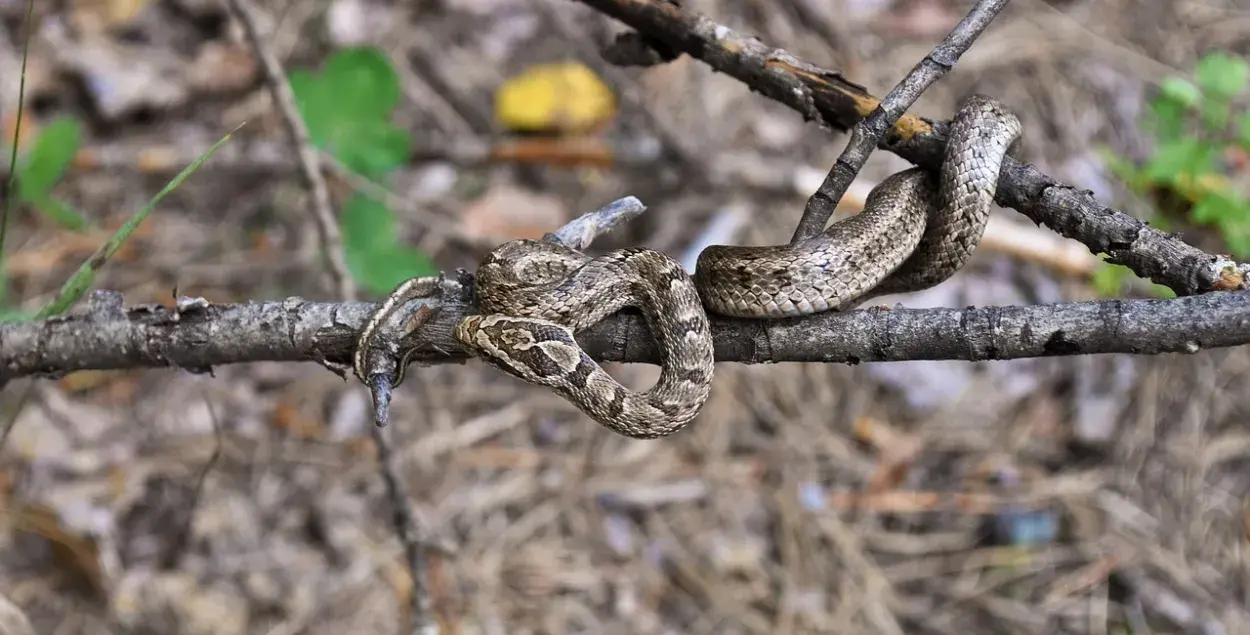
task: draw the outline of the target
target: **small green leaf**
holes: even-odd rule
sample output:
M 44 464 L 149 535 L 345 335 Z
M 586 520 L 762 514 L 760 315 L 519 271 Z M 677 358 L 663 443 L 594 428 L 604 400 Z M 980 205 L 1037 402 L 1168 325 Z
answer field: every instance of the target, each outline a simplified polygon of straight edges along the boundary
M 93 224 L 68 205 L 44 192 L 40 192 L 36 194 L 27 196 L 27 202 L 32 205 L 51 220 L 61 226 L 72 231 L 81 232 Z
M 1214 52 L 1205 56 L 1197 63 L 1196 70 L 1197 80 L 1202 89 L 1213 97 L 1218 97 L 1226 100 L 1237 96 L 1245 87 L 1247 79 L 1250 74 L 1250 67 L 1245 59 L 1222 52 Z
M 360 122 L 341 125 L 335 129 L 333 139 L 328 148 L 344 165 L 354 172 L 371 179 L 376 180 L 390 171 L 406 162 L 411 152 L 411 138 L 407 133 L 386 122 Z
M 1245 112 L 1241 117 L 1238 128 L 1238 141 L 1242 148 L 1250 151 L 1250 112 Z
M 291 70 L 287 78 L 295 98 L 297 108 L 309 131 L 310 139 L 314 146 L 324 149 L 329 141 L 336 118 L 333 107 L 333 100 L 326 89 L 326 83 L 304 70 Z
M 1211 193 L 1204 197 L 1192 207 L 1189 215 L 1195 221 L 1199 223 L 1214 224 L 1237 219 L 1239 212 L 1234 203 L 1229 197 L 1216 193 Z
M 0 308 L 0 323 L 24 323 L 36 319 L 36 312 L 28 309 L 10 308 Z
M 358 282 L 373 292 L 387 293 L 402 281 L 412 277 L 437 273 L 439 269 L 426 255 L 398 244 L 397 220 L 392 212 L 382 204 L 357 192 L 345 205 L 341 217 L 345 256 L 349 270 Z
M 1091 276 L 1091 284 L 1098 295 L 1105 298 L 1118 297 L 1125 282 L 1132 273 L 1127 267 L 1103 262 L 1101 266 L 1097 267 Z
M 301 114 L 309 129 L 312 142 L 318 147 L 329 152 L 354 172 L 375 180 L 406 161 L 410 152 L 411 141 L 407 134 L 389 123 L 388 118 L 400 98 L 398 77 L 381 51 L 373 47 L 355 47 L 336 52 L 316 75 L 301 71 L 292 72 L 289 78 Z
M 361 253 L 388 247 L 398 241 L 398 229 L 396 217 L 385 205 L 360 193 L 354 193 L 344 205 L 339 219 L 345 248 L 349 255 L 353 253 Z
M 1130 189 L 1140 194 L 1150 184 L 1150 180 L 1144 170 L 1129 159 L 1119 155 L 1107 148 L 1100 148 L 1098 154 L 1100 158 L 1112 173 L 1126 183 Z
M 1161 97 L 1187 108 L 1196 108 L 1202 100 L 1202 94 L 1198 87 L 1186 79 L 1175 77 L 1170 77 L 1163 80 L 1160 85 Z
M 1161 298 L 1168 299 L 1175 298 L 1176 296 L 1175 292 L 1169 287 L 1160 284 L 1150 283 L 1150 292 Z
M 1160 144 L 1144 169 L 1149 178 L 1155 181 L 1166 183 L 1175 183 L 1181 175 L 1208 172 L 1214 167 L 1219 149 L 1196 138 L 1182 138 Z
M 58 118 L 41 131 L 25 161 L 21 163 L 19 168 L 18 195 L 29 200 L 39 194 L 46 194 L 61 179 L 80 146 L 81 140 L 81 124 L 72 119 Z
M 1205 102 L 1202 108 L 1202 121 L 1208 135 L 1217 136 L 1227 128 L 1231 112 L 1231 106 L 1229 102 L 1225 100 L 1212 99 Z
M 387 293 L 401 282 L 410 278 L 437 274 L 439 270 L 435 263 L 422 253 L 399 245 L 392 245 L 387 248 L 381 248 L 358 254 L 348 258 L 349 267 L 358 282 L 374 293 Z
M 366 120 L 384 120 L 399 103 L 400 89 L 398 77 L 384 53 L 373 45 L 342 49 L 334 54 L 327 62 L 321 79 L 332 88 L 332 96 L 338 113 L 343 118 L 357 121 Z
M 1157 98 L 1150 101 L 1149 107 L 1152 115 L 1150 123 L 1158 139 L 1162 141 L 1175 139 L 1181 136 L 1184 132 L 1186 106 L 1180 103 L 1166 98 Z

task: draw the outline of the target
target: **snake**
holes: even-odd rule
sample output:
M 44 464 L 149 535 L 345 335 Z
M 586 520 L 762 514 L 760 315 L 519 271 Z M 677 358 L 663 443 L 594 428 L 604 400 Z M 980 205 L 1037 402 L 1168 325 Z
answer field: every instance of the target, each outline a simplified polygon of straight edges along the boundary
M 1005 106 L 990 97 L 974 94 L 964 99 L 950 123 L 948 139 L 937 174 L 917 166 L 892 174 L 872 189 L 859 213 L 833 223 L 814 236 L 784 245 L 766 246 L 712 245 L 700 252 L 692 276 L 675 259 L 661 252 L 642 248 L 617 249 L 595 257 L 549 240 L 519 239 L 503 243 L 480 260 L 474 290 L 478 313 L 463 316 L 452 335 L 470 354 L 523 381 L 550 389 L 600 424 L 629 438 L 652 439 L 670 435 L 694 420 L 710 395 L 715 363 L 710 314 L 733 318 L 782 319 L 852 308 L 880 295 L 921 291 L 949 279 L 966 264 L 982 238 L 991 211 L 1004 159 L 1018 145 L 1022 124 Z M 651 388 L 633 392 L 617 381 L 579 346 L 574 335 L 627 306 L 639 309 L 659 349 L 660 376 Z

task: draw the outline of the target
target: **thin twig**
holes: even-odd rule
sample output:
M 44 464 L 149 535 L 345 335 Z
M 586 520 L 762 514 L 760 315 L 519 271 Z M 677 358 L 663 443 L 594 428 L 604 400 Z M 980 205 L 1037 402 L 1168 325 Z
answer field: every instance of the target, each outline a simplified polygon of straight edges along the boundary
M 630 42 L 662 45 L 659 59 L 670 59 L 674 53 L 685 53 L 748 85 L 752 90 L 793 108 L 805 118 L 841 130 L 848 130 L 875 110 L 881 101 L 838 73 L 800 60 L 783 49 L 773 48 L 666 0 L 578 0 L 636 29 L 639 33 L 624 35 Z M 1007 156 L 1000 174 L 996 202 L 1087 246 L 1095 254 L 1105 253 L 1109 263 L 1127 266 L 1139 276 L 1167 286 L 1181 296 L 1207 292 L 1250 287 L 1237 262 L 1206 253 L 1135 218 L 1097 202 L 1092 193 L 1054 180 L 1033 166 Z M 939 170 L 949 132 L 949 122 L 934 122 L 909 113 L 901 116 L 878 146 L 928 170 Z
M 206 389 L 203 396 L 213 431 L 214 439 L 213 450 L 208 460 L 200 470 L 191 499 L 185 509 L 183 522 L 158 559 L 162 566 L 169 569 L 175 567 L 187 549 L 193 530 L 196 513 L 202 501 L 208 476 L 219 462 L 224 446 L 224 433 L 219 419 Z
M 327 185 L 321 172 L 319 155 L 311 143 L 308 128 L 300 116 L 293 93 L 280 62 L 261 36 L 257 25 L 256 10 L 249 0 L 229 0 L 228 4 L 241 25 L 254 51 L 262 63 L 267 83 L 288 134 L 290 143 L 297 154 L 300 171 L 311 197 L 310 208 L 324 254 L 328 261 L 331 286 L 345 300 L 355 299 L 356 293 L 355 284 L 346 265 L 341 236 Z
M 855 124 L 851 131 L 850 139 L 822 184 L 809 199 L 791 240 L 792 245 L 818 235 L 825 227 L 843 196 L 885 134 L 929 87 L 953 68 L 956 63 L 1007 4 L 1009 0 L 980 0 L 958 25 L 895 86 L 868 116 Z
M 418 635 L 437 635 L 440 629 L 433 615 L 431 596 L 426 578 L 428 568 L 423 537 L 419 532 L 414 512 L 410 503 L 411 499 L 403 482 L 398 475 L 392 443 L 388 432 L 390 427 L 370 426 L 378 452 L 379 470 L 384 480 L 391 503 L 393 516 L 392 520 L 404 550 L 412 584 L 409 599 L 411 615 L 412 632 Z
M 356 300 L 357 290 L 346 264 L 342 241 L 327 185 L 321 173 L 319 153 L 312 145 L 306 124 L 299 115 L 294 96 L 280 63 L 260 37 L 250 0 L 229 0 L 230 7 L 242 24 L 256 54 L 262 61 L 267 81 L 299 159 L 299 166 L 311 197 L 311 211 L 328 264 L 328 272 L 333 286 L 340 297 L 347 301 Z M 388 497 L 393 510 L 394 527 L 407 555 L 407 562 L 412 582 L 410 596 L 412 631 L 424 635 L 436 635 L 439 627 L 431 614 L 424 553 L 410 500 L 395 469 L 394 462 L 388 459 L 393 453 L 390 438 L 378 427 L 373 425 L 373 438 L 380 457 L 379 470 L 387 486 Z

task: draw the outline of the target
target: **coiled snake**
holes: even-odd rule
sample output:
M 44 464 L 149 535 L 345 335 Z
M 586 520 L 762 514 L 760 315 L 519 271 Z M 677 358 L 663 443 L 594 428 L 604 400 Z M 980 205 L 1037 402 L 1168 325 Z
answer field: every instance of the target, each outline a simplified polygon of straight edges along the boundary
M 679 430 L 696 416 L 709 395 L 714 368 L 713 345 L 707 311 L 730 317 L 781 318 L 849 308 L 879 295 L 923 290 L 946 280 L 965 264 L 982 237 L 990 213 L 1002 162 L 1022 131 L 1018 119 L 994 100 L 976 94 L 965 101 L 952 121 L 939 177 L 917 167 L 891 175 L 872 190 L 859 214 L 833 224 L 817 236 L 789 246 L 710 246 L 700 254 L 693 277 L 668 255 L 645 249 L 619 249 L 595 258 L 551 242 L 514 239 L 486 255 L 478 268 L 475 291 L 480 314 L 463 317 L 453 334 L 468 351 L 523 381 L 552 389 L 602 425 L 631 438 L 658 438 Z M 574 334 L 626 306 L 639 307 L 660 349 L 662 369 L 656 385 L 642 392 L 631 392 L 610 376 L 576 344 Z

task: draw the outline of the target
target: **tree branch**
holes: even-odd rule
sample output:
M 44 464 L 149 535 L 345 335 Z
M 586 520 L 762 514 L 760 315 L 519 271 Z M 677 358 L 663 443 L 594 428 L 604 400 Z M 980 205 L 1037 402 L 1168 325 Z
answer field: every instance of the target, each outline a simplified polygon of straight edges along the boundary
M 656 63 L 683 52 L 748 85 L 753 90 L 797 110 L 805 119 L 846 131 L 879 107 L 880 100 L 838 73 L 801 61 L 786 51 L 768 46 L 666 0 L 577 0 L 639 31 L 622 37 L 607 56 L 614 61 L 638 61 L 645 57 L 634 50 L 641 44 L 658 49 L 645 63 Z M 1166 285 L 1182 297 L 1217 290 L 1250 289 L 1250 266 L 1223 257 L 1211 255 L 1124 213 L 1099 203 L 1091 193 L 1059 182 L 1032 166 L 1007 157 L 1001 170 L 996 201 L 1061 234 L 1084 243 L 1094 254 L 1107 253 L 1109 262 L 1126 266 L 1142 277 Z M 933 122 L 910 113 L 901 116 L 878 146 L 928 170 L 939 169 L 949 130 L 948 121 Z
M 869 116 L 859 121 L 852 127 L 850 139 L 820 187 L 809 199 L 793 234 L 791 245 L 814 237 L 823 231 L 841 199 L 885 134 L 926 89 L 949 71 L 1004 7 L 1009 0 L 980 0 L 943 41 L 921 60 L 895 88 L 891 90 Z
M 872 308 L 782 320 L 712 319 L 716 361 L 741 363 L 806 362 L 843 363 L 916 360 L 990 360 L 1101 353 L 1195 353 L 1204 349 L 1250 344 L 1250 292 L 1227 292 L 1164 300 L 1106 300 L 1045 305 L 946 309 Z M 0 380 L 89 369 L 104 370 L 143 367 L 177 367 L 202 372 L 218 365 L 266 361 L 317 361 L 346 376 L 358 332 L 375 305 L 366 302 L 324 303 L 293 298 L 283 301 L 217 305 L 182 297 L 178 307 L 146 306 L 123 308 L 120 293 L 96 292 L 81 311 L 40 322 L 0 325 Z M 426 306 L 434 313 L 428 322 L 401 342 L 402 347 L 417 347 L 411 359 L 420 364 L 462 363 L 467 357 L 452 336 L 452 329 L 470 306 L 472 275 L 462 272 L 458 281 L 446 281 L 440 298 L 413 301 L 414 308 Z M 592 357 L 601 361 L 659 363 L 658 351 L 640 314 L 622 312 L 578 335 L 577 339 Z

